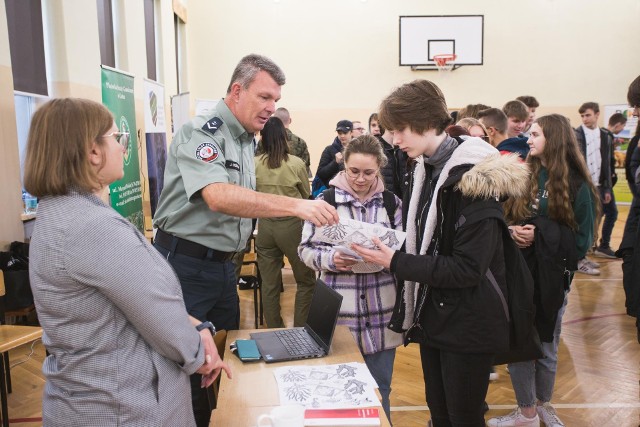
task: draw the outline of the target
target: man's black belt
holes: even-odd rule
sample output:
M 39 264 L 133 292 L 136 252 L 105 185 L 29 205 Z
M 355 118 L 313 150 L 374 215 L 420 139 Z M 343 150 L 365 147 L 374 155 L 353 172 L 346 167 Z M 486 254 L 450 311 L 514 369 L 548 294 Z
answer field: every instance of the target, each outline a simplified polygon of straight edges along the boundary
M 175 241 L 176 243 L 174 253 L 188 256 L 200 259 L 209 259 L 213 261 L 222 262 L 229 261 L 235 256 L 236 252 L 222 252 L 205 246 L 167 233 L 160 229 L 157 229 L 154 242 L 166 249 L 171 250 Z

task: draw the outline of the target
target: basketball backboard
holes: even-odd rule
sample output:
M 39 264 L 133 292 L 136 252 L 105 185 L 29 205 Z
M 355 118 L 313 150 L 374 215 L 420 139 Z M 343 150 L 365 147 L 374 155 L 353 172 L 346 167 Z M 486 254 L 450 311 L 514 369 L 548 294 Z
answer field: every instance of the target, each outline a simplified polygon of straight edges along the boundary
M 436 69 L 436 65 L 433 59 L 433 55 L 446 54 L 456 54 L 455 69 L 463 65 L 483 65 L 483 37 L 484 15 L 456 15 L 454 16 L 400 16 L 400 66 L 410 66 L 414 69 Z

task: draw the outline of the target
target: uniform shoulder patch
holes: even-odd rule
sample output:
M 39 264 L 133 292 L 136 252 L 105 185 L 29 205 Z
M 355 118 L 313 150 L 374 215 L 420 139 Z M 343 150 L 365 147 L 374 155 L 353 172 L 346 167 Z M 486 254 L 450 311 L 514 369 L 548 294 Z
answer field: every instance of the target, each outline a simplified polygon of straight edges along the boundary
M 196 149 L 195 153 L 195 157 L 199 160 L 209 163 L 213 162 L 217 158 L 219 153 L 218 148 L 214 144 L 209 142 L 205 142 L 200 144 Z
M 214 135 L 223 123 L 222 119 L 221 119 L 217 117 L 213 117 L 202 126 L 202 130 L 211 134 L 212 135 Z

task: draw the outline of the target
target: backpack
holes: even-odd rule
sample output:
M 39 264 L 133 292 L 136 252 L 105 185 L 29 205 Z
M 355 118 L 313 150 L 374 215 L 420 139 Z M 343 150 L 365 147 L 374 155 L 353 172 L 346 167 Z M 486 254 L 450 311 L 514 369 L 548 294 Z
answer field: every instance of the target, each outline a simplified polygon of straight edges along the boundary
M 387 213 L 391 227 L 395 229 L 396 225 L 394 220 L 395 218 L 395 212 L 397 207 L 394 193 L 390 191 L 385 189 L 382 194 L 383 198 L 383 204 Z M 335 187 L 332 187 L 323 191 L 322 192 L 324 201 L 328 203 L 333 207 L 337 207 L 335 199 Z
M 316 175 L 313 180 L 311 186 L 311 198 L 314 199 L 327 188 L 319 177 Z
M 508 292 L 507 299 L 498 286 L 491 270 L 487 271 L 486 276 L 496 289 L 508 314 L 509 326 L 509 351 L 502 354 L 496 354 L 494 361 L 495 365 L 543 358 L 540 340 L 535 324 L 534 281 L 524 256 L 511 237 L 510 232 L 504 220 L 502 210 L 493 202 L 484 202 L 487 206 L 478 210 L 477 203 L 472 214 L 466 215 L 464 208 L 456 224 L 456 228 L 467 222 L 490 218 L 498 219 L 502 233 L 503 248 L 505 265 L 505 278 Z

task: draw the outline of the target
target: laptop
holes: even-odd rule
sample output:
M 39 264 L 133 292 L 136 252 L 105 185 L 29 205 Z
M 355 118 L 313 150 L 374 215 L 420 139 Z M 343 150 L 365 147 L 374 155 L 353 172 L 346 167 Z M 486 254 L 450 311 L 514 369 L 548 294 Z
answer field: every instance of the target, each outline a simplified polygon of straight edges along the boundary
M 311 302 L 307 321 L 304 327 L 281 329 L 270 331 L 252 333 L 251 338 L 255 340 L 263 360 L 268 363 L 322 357 L 326 356 L 329 352 L 343 298 L 339 293 L 328 287 L 322 280 L 317 279 L 314 293 Z

